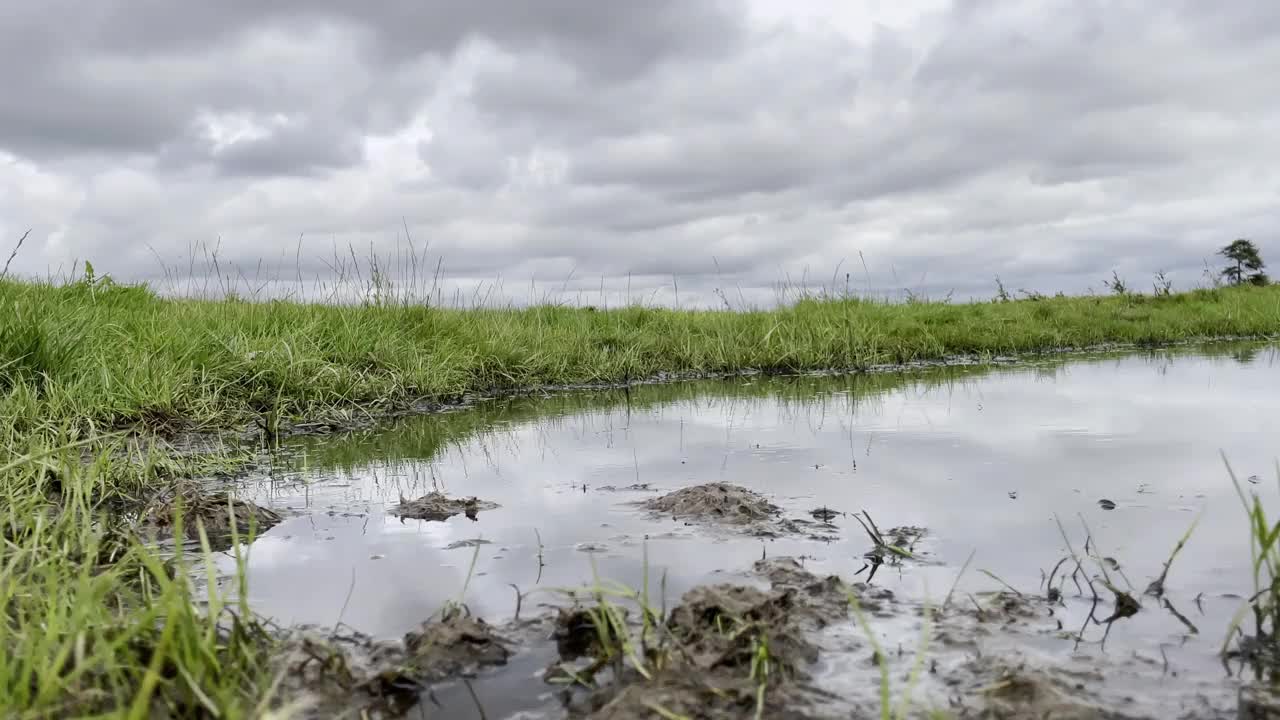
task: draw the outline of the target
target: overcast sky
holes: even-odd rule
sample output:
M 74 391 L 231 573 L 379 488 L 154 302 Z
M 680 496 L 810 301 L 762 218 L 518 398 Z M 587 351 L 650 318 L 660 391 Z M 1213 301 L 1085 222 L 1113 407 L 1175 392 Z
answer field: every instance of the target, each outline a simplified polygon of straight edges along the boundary
M 449 287 L 522 301 L 562 289 L 588 302 L 625 299 L 673 302 L 715 304 L 717 286 L 736 302 L 768 302 L 778 281 L 849 284 L 851 289 L 990 297 L 998 273 L 1011 289 L 1098 291 L 1113 269 L 1144 288 L 1161 268 L 1182 288 L 1200 283 L 1204 259 L 1234 237 L 1251 237 L 1280 264 L 1280 92 L 1280 3 L 1267 0 L 911 0 L 795 0 L 602 2 L 598 0 L 409 0 L 362 4 L 345 1 L 49 0 L 0 4 L 0 258 L 28 227 L 33 232 L 12 265 L 15 272 L 44 274 L 86 259 L 117 277 L 163 281 L 162 262 L 186 275 L 191 247 L 220 240 L 219 263 L 262 281 L 325 278 L 335 249 L 407 254 L 404 226 L 432 269 L 439 258 Z

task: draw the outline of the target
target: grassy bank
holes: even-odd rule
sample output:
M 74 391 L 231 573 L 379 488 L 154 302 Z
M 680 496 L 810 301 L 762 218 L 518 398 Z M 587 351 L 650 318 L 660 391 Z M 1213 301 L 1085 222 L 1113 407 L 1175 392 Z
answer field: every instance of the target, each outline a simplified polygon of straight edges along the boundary
M 305 417 L 335 408 L 376 408 L 411 398 L 448 399 L 472 390 L 625 380 L 667 371 L 720 372 L 749 368 L 789 371 L 926 360 L 964 354 L 991 355 L 1119 343 L 1155 344 L 1229 336 L 1266 336 L 1280 333 L 1280 287 L 1201 290 L 1167 296 L 1060 297 L 999 303 L 886 303 L 855 300 L 806 301 L 785 309 L 742 313 L 629 308 L 606 311 L 552 307 L 499 310 L 456 310 L 397 305 L 346 306 L 161 299 L 145 288 L 83 282 L 61 287 L 0 280 L 0 417 L 11 440 L 53 423 L 110 428 L 221 427 L 266 412 Z

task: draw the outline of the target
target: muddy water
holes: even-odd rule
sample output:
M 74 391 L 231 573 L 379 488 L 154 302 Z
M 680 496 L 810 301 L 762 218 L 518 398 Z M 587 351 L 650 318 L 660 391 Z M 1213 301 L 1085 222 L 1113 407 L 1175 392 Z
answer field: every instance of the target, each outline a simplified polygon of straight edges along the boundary
M 912 525 L 928 531 L 914 546 L 918 559 L 880 567 L 873 581 L 905 602 L 942 602 L 971 552 L 975 558 L 952 597 L 954 604 L 980 602 L 1004 583 L 1030 596 L 1042 592 L 1043 575 L 1068 553 L 1056 517 L 1079 553 L 1088 528 L 1116 583 L 1140 596 L 1193 520 L 1199 524 L 1165 581 L 1168 601 L 1200 632 L 1193 633 L 1155 598 L 1143 598 L 1143 611 L 1114 625 L 1103 648 L 1101 626 L 1089 626 L 1080 645 L 1054 631 L 1057 621 L 1077 631 L 1092 605 L 1069 581 L 1045 631 L 986 633 L 982 644 L 955 649 L 936 636 L 929 656 L 943 667 L 917 689 L 924 703 L 944 708 L 966 686 L 951 673 L 986 649 L 1012 664 L 1062 668 L 1107 707 L 1136 715 L 1230 716 L 1235 685 L 1215 656 L 1231 617 L 1250 590 L 1248 537 L 1241 508 L 1218 453 L 1224 452 L 1245 484 L 1275 493 L 1280 415 L 1280 352 L 1269 346 L 1236 345 L 1157 352 L 1076 356 L 995 369 L 958 368 L 856 377 L 752 378 L 482 402 L 469 410 L 410 419 L 377 433 L 297 443 L 239 494 L 285 516 L 248 551 L 251 604 L 281 624 L 347 625 L 375 637 L 396 638 L 460 596 L 472 612 L 498 624 L 514 615 L 518 587 L 526 615 L 559 598 L 554 590 L 590 584 L 595 576 L 649 589 L 672 606 L 690 587 L 709 582 L 756 582 L 747 572 L 760 557 L 801 557 L 806 570 L 859 581 L 871 540 L 851 515 L 865 510 L 881 529 Z M 806 525 L 770 538 L 647 512 L 638 504 L 674 489 L 724 481 L 763 494 L 790 519 L 811 520 L 815 508 L 837 511 L 829 527 Z M 537 676 L 555 650 L 537 646 L 517 655 L 506 670 L 482 676 L 473 687 L 489 718 L 556 705 Z M 874 695 L 877 672 L 853 624 L 827 632 L 819 684 L 844 696 Z M 499 507 L 440 521 L 402 520 L 389 512 L 401 501 L 436 492 L 491 501 Z M 886 648 L 905 648 L 898 685 L 921 633 L 918 612 L 871 620 Z M 468 690 L 444 686 L 435 692 L 450 717 L 479 717 Z M 1099 618 L 1111 612 L 1110 594 L 1104 593 Z

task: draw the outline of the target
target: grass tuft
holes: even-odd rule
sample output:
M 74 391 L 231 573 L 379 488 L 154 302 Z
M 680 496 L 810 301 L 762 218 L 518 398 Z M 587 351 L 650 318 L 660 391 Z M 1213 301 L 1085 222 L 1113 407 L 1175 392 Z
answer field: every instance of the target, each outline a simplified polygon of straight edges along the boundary
M 211 569 L 213 561 L 207 542 L 198 558 L 187 558 L 180 543 L 167 555 L 135 538 L 123 517 L 105 511 L 138 485 L 153 481 L 150 468 L 105 450 L 84 463 L 78 442 L 51 448 L 35 447 L 0 468 L 0 607 L 0 706 L 18 712 L 17 717 L 75 717 L 97 715 L 120 717 L 257 717 L 264 713 L 271 683 L 265 672 L 272 640 L 245 609 L 228 604 L 212 581 L 200 607 L 193 571 L 201 562 Z

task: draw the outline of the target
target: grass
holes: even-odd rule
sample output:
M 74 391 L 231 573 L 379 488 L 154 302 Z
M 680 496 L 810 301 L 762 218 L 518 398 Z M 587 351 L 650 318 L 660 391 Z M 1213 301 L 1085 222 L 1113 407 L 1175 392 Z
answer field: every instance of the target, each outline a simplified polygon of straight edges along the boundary
M 750 715 L 757 720 L 765 716 L 771 673 L 789 670 L 770 650 L 770 632 L 778 632 L 763 623 L 725 613 L 716 614 L 714 619 L 703 617 L 702 621 L 712 623 L 714 638 L 710 641 L 678 636 L 699 631 L 696 627 L 673 627 L 674 617 L 651 604 L 648 583 L 648 558 L 646 545 L 644 585 L 641 589 L 630 588 L 624 584 L 600 579 L 592 560 L 593 585 L 580 590 L 562 589 L 570 598 L 588 597 L 592 601 L 584 609 L 594 633 L 591 655 L 595 658 L 587 668 L 576 670 L 564 663 L 557 665 L 557 683 L 577 685 L 590 690 L 602 687 L 596 675 L 606 668 L 612 671 L 607 681 L 620 688 L 629 682 L 628 674 L 633 672 L 636 683 L 661 683 L 661 673 L 676 673 L 697 683 L 699 674 L 709 674 L 717 668 L 698 666 L 692 655 L 706 651 L 718 641 L 731 648 L 736 645 L 746 650 L 745 672 L 754 705 Z M 674 711 L 652 698 L 642 699 L 643 706 L 665 720 L 686 720 L 689 716 Z M 727 700 L 733 698 L 729 688 L 717 687 L 717 680 L 709 678 L 699 692 L 683 698 L 685 702 L 703 693 Z M 731 651 L 718 661 L 734 665 Z M 640 618 L 638 622 L 630 620 L 633 609 Z
M 666 372 L 719 373 L 752 369 L 787 372 L 831 368 L 862 369 L 881 364 L 942 359 L 960 355 L 985 357 L 1114 343 L 1153 345 L 1209 338 L 1274 336 L 1280 332 L 1280 287 L 1199 290 L 1166 296 L 1063 297 L 996 303 L 951 304 L 940 302 L 888 303 L 855 299 L 805 300 L 786 308 L 755 312 L 687 311 L 634 307 L 603 311 L 544 306 L 525 309 L 451 309 L 402 304 L 326 305 L 273 301 L 162 299 L 143 286 L 121 286 L 102 278 L 60 285 L 0 280 L 0 439 L 33 433 L 49 422 L 73 422 L 84 428 L 157 430 L 222 428 L 252 420 L 372 413 L 414 399 L 451 400 L 470 392 L 552 385 L 627 381 Z
M 1280 639 L 1280 520 L 1268 517 L 1259 494 L 1251 491 L 1247 493 L 1224 455 L 1223 461 L 1248 518 L 1253 593 L 1243 604 L 1231 621 L 1223 646 L 1224 655 L 1228 653 L 1232 641 L 1241 635 L 1240 652 L 1260 669 L 1266 669 L 1271 683 L 1280 683 L 1280 652 L 1276 644 Z M 1254 620 L 1254 631 L 1251 637 L 1243 636 L 1242 626 L 1246 614 L 1251 612 Z M 1280 463 L 1275 470 L 1280 484 Z
M 244 608 L 226 604 L 214 584 L 201 609 L 191 579 L 200 567 L 211 567 L 211 550 L 202 533 L 203 552 L 191 559 L 179 548 L 167 557 L 133 537 L 126 518 L 107 509 L 129 500 L 137 488 L 156 482 L 167 466 L 102 452 L 87 463 L 73 443 L 53 448 L 36 447 L 0 467 L 0 493 L 5 505 L 0 521 L 0 703 L 8 717 L 263 717 L 271 690 L 267 652 L 271 643 L 265 631 Z

